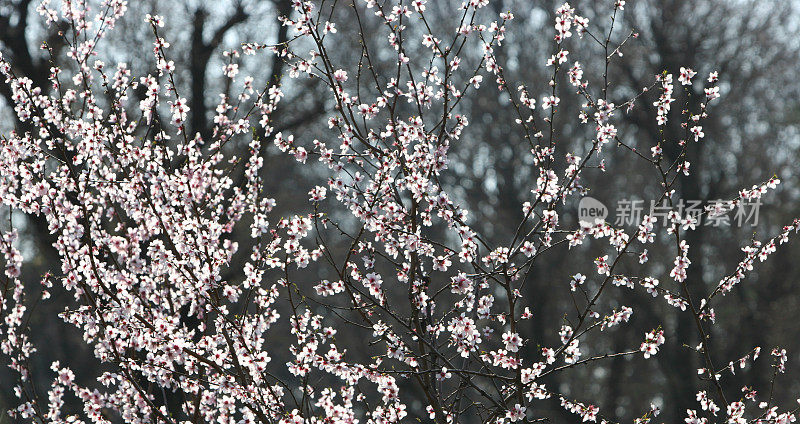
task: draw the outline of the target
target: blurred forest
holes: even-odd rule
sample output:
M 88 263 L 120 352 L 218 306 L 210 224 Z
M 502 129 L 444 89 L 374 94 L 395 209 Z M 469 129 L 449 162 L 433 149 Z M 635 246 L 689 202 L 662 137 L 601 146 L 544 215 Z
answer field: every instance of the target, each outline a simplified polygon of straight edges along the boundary
M 677 75 L 681 66 L 691 67 L 702 77 L 719 70 L 722 98 L 709 109 L 710 118 L 704 123 L 705 141 L 691 144 L 689 155 L 693 172 L 680 180 L 679 199 L 708 201 L 735 197 L 738 190 L 777 176 L 784 182 L 761 206 L 758 226 L 701 226 L 687 234 L 692 264 L 688 280 L 696 293 L 708 293 L 743 257 L 740 247 L 753 237 L 771 236 L 800 212 L 800 38 L 800 3 L 780 0 L 629 0 L 616 35 L 622 40 L 631 30 L 637 32 L 607 73 L 614 89 L 609 98 L 627 99 L 653 82 L 655 75 L 665 70 Z M 283 43 L 290 36 L 278 17 L 291 11 L 290 0 L 170 0 L 133 0 L 103 53 L 127 64 L 139 74 L 154 72 L 151 29 L 142 22 L 146 13 L 166 16 L 163 35 L 172 45 L 180 89 L 190 101 L 190 132 L 208 136 L 219 94 L 231 89 L 222 74 L 225 50 L 239 49 L 242 42 Z M 601 393 L 601 410 L 621 421 L 631 421 L 652 402 L 665 408 L 658 422 L 680 422 L 687 408 L 696 408 L 693 395 L 706 384 L 692 377 L 699 366 L 686 351 L 698 344 L 690 314 L 681 314 L 664 302 L 652 302 L 647 293 L 622 289 L 609 299 L 637 310 L 626 331 L 598 333 L 588 345 L 593 352 L 618 351 L 640 343 L 640 336 L 661 323 L 668 339 L 657 361 L 644 361 L 639 357 L 619 357 L 596 366 L 548 376 L 547 384 L 579 398 L 584 393 Z M 522 221 L 522 206 L 536 177 L 527 145 L 508 103 L 493 84 L 485 84 L 477 94 L 463 100 L 460 111 L 471 119 L 461 147 L 452 153 L 447 185 L 470 210 L 471 220 L 497 241 L 509 239 L 516 229 L 505 224 Z M 800 392 L 800 321 L 795 316 L 800 307 L 800 244 L 794 243 L 780 249 L 733 290 L 718 313 L 712 341 L 723 358 L 740 358 L 754 345 L 768 350 L 779 344 L 789 352 L 788 373 L 778 381 L 783 402 Z M 560 0 L 491 0 L 495 13 L 509 10 L 516 14 L 502 46 L 497 49 L 511 87 L 524 83 L 539 95 L 546 92 L 553 70 L 543 65 L 552 52 L 550 29 Z M 557 327 L 572 306 L 568 282 L 574 272 L 595 275 L 591 265 L 598 252 L 590 242 L 567 253 L 567 246 L 555 247 L 529 276 L 523 293 L 535 315 L 521 332 L 552 345 L 558 341 Z M 282 62 L 265 55 L 234 57 L 244 75 L 252 75 L 260 84 L 281 85 L 286 95 L 274 118 L 276 130 L 320 138 L 326 137 L 326 115 L 333 107 L 320 92 L 328 89 L 312 80 L 288 80 Z M 0 52 L 45 91 L 51 62 L 39 47 L 43 38 L 59 60 L 61 28 L 44 26 L 31 0 L 0 0 Z M 46 370 L 53 359 L 71 365 L 81 384 L 91 385 L 100 371 L 78 332 L 61 322 L 56 315 L 73 302 L 71 294 L 54 290 L 52 298 L 38 303 L 29 326 L 41 354 L 35 368 Z M 590 195 L 615 210 L 620 199 L 651 199 L 660 191 L 652 170 L 633 160 L 629 151 L 608 148 L 604 157 L 608 170 L 588 169 L 583 178 L 592 182 Z M 270 145 L 263 150 L 266 192 L 277 200 L 276 216 L 307 210 L 306 193 L 319 180 L 312 167 L 297 167 Z M 58 261 L 45 220 L 1 212 L 2 223 L 11 220 L 22 230 L 25 282 L 35 288 L 45 272 L 58 272 Z M 629 145 L 647 153 L 660 139 L 682 139 L 684 131 L 677 120 L 658 128 L 649 107 L 658 95 L 654 91 L 642 106 L 623 116 L 619 134 Z M 564 93 L 557 127 L 563 141 L 575 140 L 574 154 L 582 155 L 585 127 L 575 125 L 579 108 L 578 97 Z M 456 31 L 459 0 L 428 1 L 428 10 L 443 31 Z M 358 29 L 338 26 L 342 42 L 331 52 L 343 63 L 355 63 L 359 49 Z M 730 387 L 752 384 L 766 388 L 772 373 L 768 360 L 738 372 Z M 0 81 L 0 128 L 4 131 L 26 129 L 14 120 L 9 87 Z M 585 16 L 605 23 L 611 1 L 578 0 L 570 3 Z M 580 60 L 590 78 L 603 78 L 603 64 L 596 53 L 575 51 L 573 60 Z M 651 248 L 652 275 L 665 275 L 673 253 L 662 254 L 657 249 L 671 247 L 666 241 Z M 0 368 L 0 412 L 14 402 L 12 376 L 6 367 Z M 702 88 L 680 86 L 678 104 L 702 101 Z M 548 414 L 555 423 L 577 421 L 554 401 Z M 562 220 L 577 222 L 577 204 L 562 205 Z M 228 278 L 241 278 L 241 265 L 232 264 Z M 375 50 L 385 47 L 385 41 L 367 38 Z M 539 356 L 538 346 L 526 345 L 526 355 Z M 678 153 L 665 148 L 667 158 Z

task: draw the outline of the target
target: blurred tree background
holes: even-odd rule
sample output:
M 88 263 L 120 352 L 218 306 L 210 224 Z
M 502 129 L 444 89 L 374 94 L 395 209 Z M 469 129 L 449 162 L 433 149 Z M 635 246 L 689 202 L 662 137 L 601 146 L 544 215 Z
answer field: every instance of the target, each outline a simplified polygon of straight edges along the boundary
M 703 142 L 690 144 L 691 175 L 680 179 L 678 198 L 705 201 L 734 198 L 738 190 L 777 176 L 784 182 L 761 206 L 758 226 L 699 226 L 687 236 L 692 264 L 687 278 L 695 294 L 710 292 L 723 276 L 731 272 L 742 257 L 741 246 L 753 237 L 769 237 L 800 213 L 800 133 L 800 83 L 796 77 L 800 64 L 800 3 L 780 0 L 629 0 L 612 36 L 622 40 L 633 30 L 637 33 L 606 73 L 613 88 L 608 97 L 619 104 L 653 82 L 662 70 L 678 75 L 681 66 L 691 67 L 704 79 L 711 71 L 719 71 L 722 98 L 710 108 Z M 143 22 L 145 13 L 164 15 L 167 22 L 162 34 L 174 47 L 169 51 L 179 71 L 179 92 L 191 102 L 190 131 L 208 139 L 219 93 L 234 96 L 221 69 L 228 60 L 222 51 L 240 48 L 241 42 L 284 43 L 290 35 L 277 18 L 291 11 L 291 0 L 221 0 L 211 3 L 198 0 L 135 0 L 104 49 L 108 57 L 127 62 L 137 76 L 155 72 L 151 53 L 153 32 Z M 657 361 L 644 362 L 640 357 L 615 358 L 602 366 L 552 374 L 545 383 L 577 398 L 590 393 L 602 393 L 601 411 L 621 421 L 630 421 L 652 402 L 665 408 L 658 421 L 677 423 L 687 408 L 696 408 L 693 394 L 708 387 L 695 376 L 698 365 L 688 347 L 698 345 L 691 316 L 649 298 L 649 294 L 620 287 L 606 306 L 632 305 L 636 311 L 627 328 L 604 332 L 587 342 L 588 355 L 637 347 L 644 333 L 662 323 L 668 340 Z M 470 211 L 470 220 L 495 242 L 510 240 L 523 216 L 522 207 L 536 181 L 529 148 L 506 96 L 492 83 L 485 83 L 478 92 L 463 100 L 460 111 L 472 122 L 458 147 L 452 150 L 449 178 L 443 181 Z M 790 353 L 789 372 L 779 381 L 784 402 L 800 389 L 800 354 L 800 320 L 793 318 L 800 306 L 800 244 L 784 246 L 730 293 L 718 315 L 711 342 L 725 361 L 745 356 L 753 345 L 768 350 L 779 344 Z M 512 11 L 515 16 L 503 45 L 496 50 L 511 88 L 524 83 L 537 100 L 548 91 L 553 69 L 543 65 L 552 52 L 552 23 L 561 0 L 491 0 L 494 12 Z M 538 343 L 525 346 L 527 356 L 538 359 L 541 347 L 558 343 L 557 329 L 573 306 L 568 282 L 575 271 L 593 277 L 593 260 L 601 251 L 590 242 L 579 248 L 555 247 L 530 275 L 523 293 L 535 315 L 523 332 Z M 329 137 L 325 120 L 333 105 L 323 101 L 326 87 L 311 80 L 287 80 L 282 62 L 265 55 L 234 57 L 244 75 L 252 75 L 258 84 L 281 85 L 286 95 L 274 119 L 276 130 L 303 135 L 305 139 Z M 0 0 L 0 52 L 16 66 L 14 71 L 28 76 L 45 91 L 51 60 L 39 46 L 43 38 L 59 62 L 64 45 L 58 27 L 44 28 L 31 0 Z M 35 368 L 46 370 L 53 359 L 70 365 L 87 386 L 99 372 L 79 334 L 56 317 L 72 302 L 70 294 L 54 290 L 52 299 L 37 304 L 35 317 L 29 325 L 42 356 Z M 592 190 L 588 194 L 615 210 L 619 200 L 644 199 L 645 209 L 660 190 L 655 174 L 626 149 L 605 149 L 603 159 L 608 172 L 595 168 L 584 174 Z M 263 152 L 266 192 L 278 201 L 274 217 L 307 210 L 306 193 L 319 176 L 288 161 L 267 142 Z M 661 141 L 685 138 L 677 119 L 665 127 L 656 126 L 652 104 L 659 94 L 654 89 L 629 113 L 618 113 L 621 140 L 646 154 Z M 45 272 L 60 272 L 46 221 L 2 212 L 0 218 L 23 229 L 26 283 L 35 288 Z M 557 157 L 569 151 L 581 156 L 591 134 L 576 124 L 580 103 L 565 80 L 560 82 L 561 113 L 554 124 L 558 138 Z M 435 16 L 439 34 L 451 33 L 458 25 L 458 0 L 428 1 L 429 16 Z M 356 63 L 360 49 L 357 25 L 337 25 L 342 41 L 330 52 L 343 63 Z M 613 1 L 572 1 L 572 5 L 598 29 L 607 32 Z M 591 83 L 602 83 L 604 53 L 588 42 L 569 57 L 582 62 Z M 769 361 L 762 360 L 739 373 L 727 390 L 735 391 L 746 383 L 765 390 L 772 374 Z M 675 246 L 666 239 L 649 250 L 653 265 L 644 266 L 648 273 L 666 281 Z M 8 85 L 0 81 L 0 126 L 3 131 L 26 131 L 14 118 Z M 673 116 L 688 106 L 693 111 L 704 96 L 701 85 L 681 86 L 676 82 L 677 101 L 673 106 Z M 375 23 L 365 23 L 368 47 L 379 56 L 386 47 L 384 32 Z M 13 404 L 13 381 L 7 368 L 0 369 L 0 411 Z M 555 422 L 576 421 L 553 400 L 545 413 Z M 561 207 L 561 220 L 577 223 L 577 203 Z M 673 162 L 678 151 L 664 143 L 664 155 Z M 232 264 L 230 278 L 241 278 L 241 264 Z M 352 17 L 348 2 L 336 13 Z M 466 52 L 462 56 L 480 59 L 481 51 Z M 362 16 L 372 13 L 356 2 Z

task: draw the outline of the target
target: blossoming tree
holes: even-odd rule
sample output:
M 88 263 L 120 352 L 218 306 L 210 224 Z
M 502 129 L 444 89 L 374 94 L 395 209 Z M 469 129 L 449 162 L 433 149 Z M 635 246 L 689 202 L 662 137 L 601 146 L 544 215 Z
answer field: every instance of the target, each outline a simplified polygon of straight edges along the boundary
M 560 220 L 565 203 L 588 192 L 592 185 L 580 177 L 585 169 L 604 167 L 603 152 L 621 148 L 653 170 L 662 188 L 656 203 L 676 204 L 675 184 L 691 168 L 686 146 L 703 142 L 707 105 L 720 97 L 717 72 L 702 77 L 687 67 L 676 76 L 662 72 L 630 99 L 612 99 L 609 66 L 638 35 L 618 28 L 625 1 L 608 2 L 609 18 L 592 23 L 567 3 L 558 8 L 552 29 L 551 84 L 541 88 L 507 80 L 497 53 L 514 13 L 492 13 L 486 0 L 466 0 L 457 11 L 460 23 L 454 31 L 444 31 L 428 18 L 425 1 L 293 1 L 293 12 L 283 18 L 290 40 L 279 45 L 248 43 L 226 54 L 225 74 L 238 94 L 220 98 L 208 137 L 186 131 L 190 107 L 181 93 L 168 35 L 161 33 L 164 17 L 147 15 L 145 22 L 152 28 L 154 73 L 125 63 L 104 63 L 102 41 L 128 7 L 123 0 L 44 2 L 36 10 L 49 25 L 64 25 L 69 65 L 51 68 L 48 94 L 0 60 L 0 70 L 13 91 L 18 128 L 0 139 L 0 200 L 12 211 L 46 217 L 61 259 L 57 272 L 42 276 L 40 288 L 25 287 L 20 277 L 23 260 L 13 226 L 1 232 L 5 269 L 0 296 L 0 347 L 18 378 L 14 390 L 20 401 L 10 416 L 25 422 L 193 422 L 248 423 L 355 422 L 386 423 L 423 419 L 439 423 L 545 421 L 537 405 L 554 399 L 578 421 L 615 422 L 593 399 L 573 397 L 566 389 L 543 384 L 545 377 L 621 357 L 656 360 L 666 335 L 660 326 L 635 336 L 642 341 L 620 351 L 597 352 L 584 345 L 590 334 L 624 330 L 635 311 L 630 306 L 604 307 L 618 286 L 640 290 L 692 317 L 700 344 L 686 350 L 703 364 L 695 376 L 707 386 L 696 395 L 697 408 L 682 412 L 687 423 L 795 422 L 795 406 L 775 404 L 772 387 L 729 387 L 725 378 L 753 361 L 773 361 L 772 383 L 785 370 L 786 352 L 780 348 L 748 346 L 738 358 L 720 358 L 710 343 L 717 302 L 800 228 L 800 219 L 790 222 L 771 238 L 746 242 L 741 263 L 706 293 L 688 284 L 689 248 L 685 234 L 694 230 L 699 217 L 672 211 L 663 225 L 649 215 L 631 232 L 603 221 L 570 223 Z M 536 174 L 520 222 L 501 223 L 515 230 L 509 241 L 493 243 L 470 218 L 469 209 L 439 178 L 448 173 L 448 156 L 471 125 L 459 105 L 485 83 L 501 92 L 525 138 Z M 60 317 L 81 331 L 103 371 L 94 386 L 81 386 L 69 366 L 53 362 L 51 387 L 36 387 L 31 362 L 41 347 L 30 343 L 28 323 L 34 301 L 46 300 L 55 284 L 75 295 Z M 563 321 L 549 323 L 561 342 L 548 346 L 526 334 L 526 324 L 539 318 L 520 292 L 526 275 L 560 246 L 574 248 L 591 240 L 606 252 L 593 262 L 595 285 L 578 272 L 564 283 L 575 295 Z M 283 96 L 280 85 L 258 86 L 253 78 L 239 75 L 238 56 L 276 54 L 291 78 L 314 78 L 325 84 L 332 108 L 322 140 L 274 131 L 273 114 Z M 308 194 L 308 207 L 288 216 L 273 216 L 274 201 L 263 191 L 261 145 L 270 143 L 299 164 L 320 163 L 327 173 Z M 678 118 L 686 132 L 681 139 L 665 139 L 648 151 L 636 149 L 618 128 L 617 118 L 642 104 L 644 92 L 658 91 L 653 120 L 660 125 Z M 568 152 L 554 124 L 564 96 L 575 96 L 583 106 L 573 125 L 593 132 L 580 156 Z M 711 216 L 764 195 L 780 182 L 774 176 L 703 212 Z M 705 97 L 695 109 L 673 110 L 675 87 L 703 85 Z M 344 66 L 329 51 L 341 36 L 361 40 L 354 63 Z M 606 73 L 590 76 L 569 50 L 599 56 Z M 660 238 L 670 240 L 674 254 L 651 259 L 646 248 Z M 658 407 L 641 411 L 637 423 L 657 421 Z M 676 161 L 665 160 L 662 145 L 678 150 Z M 380 54 L 370 49 L 373 35 L 386 44 Z M 381 34 L 364 33 L 367 21 L 381 26 Z M 83 408 L 70 410 L 64 396 L 76 397 Z M 249 236 L 242 249 L 235 236 L 243 227 Z M 521 347 L 534 345 L 540 356 L 523 356 Z M 237 257 L 247 258 L 242 270 L 229 269 Z

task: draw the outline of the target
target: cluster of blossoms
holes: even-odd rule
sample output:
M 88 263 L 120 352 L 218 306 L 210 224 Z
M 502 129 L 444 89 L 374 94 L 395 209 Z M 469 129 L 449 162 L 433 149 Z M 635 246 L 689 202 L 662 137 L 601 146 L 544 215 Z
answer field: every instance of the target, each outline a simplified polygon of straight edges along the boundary
M 464 1 L 460 26 L 454 33 L 434 36 L 427 24 L 426 2 L 357 2 L 357 19 L 373 19 L 385 41 L 392 76 L 376 75 L 378 56 L 365 47 L 357 69 L 342 69 L 329 50 L 346 27 L 332 22 L 336 5 L 297 0 L 282 22 L 293 34 L 292 42 L 279 46 L 245 44 L 243 54 L 271 51 L 286 62 L 289 78 L 314 78 L 325 84 L 332 109 L 321 141 L 274 131 L 274 114 L 284 95 L 279 87 L 256 88 L 253 77 L 241 77 L 236 63 L 225 64 L 223 74 L 240 95 L 219 102 L 208 139 L 188 132 L 185 123 L 191 111 L 181 94 L 160 16 L 145 17 L 154 32 L 153 61 L 158 72 L 140 76 L 124 62 L 110 68 L 97 59 L 97 45 L 127 9 L 123 0 L 104 0 L 102 11 L 92 19 L 84 2 L 66 2 L 60 13 L 44 1 L 38 10 L 50 24 L 61 21 L 78 41 L 67 52 L 75 70 L 57 69 L 50 76 L 51 94 L 11 70 L 13 65 L 0 58 L 0 71 L 13 92 L 19 129 L 0 141 L 0 197 L 3 205 L 47 222 L 61 260 L 59 274 L 42 279 L 45 290 L 55 282 L 73 294 L 75 303 L 61 318 L 81 331 L 99 363 L 107 365 L 95 388 L 79 386 L 71 368 L 55 362 L 48 400 L 36 397 L 28 364 L 36 352 L 24 330 L 27 308 L 20 275 L 23 262 L 13 229 L 1 235 L 7 289 L 0 294 L 2 352 L 18 376 L 19 405 L 10 412 L 15 419 L 43 422 L 69 422 L 63 396 L 70 392 L 81 401 L 86 420 L 105 423 L 108 411 L 126 422 L 315 423 L 392 423 L 426 415 L 439 424 L 457 422 L 466 413 L 488 423 L 536 420 L 537 402 L 552 397 L 587 423 L 607 420 L 589 400 L 575 400 L 544 384 L 543 378 L 602 358 L 591 356 L 586 335 L 626 325 L 634 314 L 630 306 L 609 307 L 597 300 L 616 289 L 640 289 L 695 317 L 703 340 L 713 319 L 712 298 L 739 283 L 758 257 L 762 262 L 800 228 L 797 220 L 774 239 L 744 248 L 747 258 L 699 305 L 692 304 L 686 283 L 689 244 L 680 237 L 694 225 L 677 217 L 665 235 L 675 238 L 679 250 L 670 275 L 677 289 L 667 290 L 655 278 L 620 275 L 621 257 L 656 240 L 656 219 L 646 216 L 635 235 L 601 221 L 568 228 L 560 219 L 559 205 L 585 191 L 579 176 L 601 159 L 602 146 L 622 146 L 614 112 L 633 107 L 638 96 L 617 106 L 607 98 L 608 87 L 592 87 L 580 62 L 565 70 L 568 42 L 605 39 L 604 51 L 622 49 L 610 36 L 594 36 L 588 20 L 567 3 L 557 9 L 554 24 L 553 79 L 538 108 L 524 85 L 514 94 L 494 49 L 503 43 L 510 12 L 484 23 L 488 0 Z M 491 77 L 515 107 L 518 99 L 531 115 L 516 120 L 526 134 L 537 177 L 512 240 L 492 245 L 442 180 L 470 122 L 458 109 L 460 99 L 476 93 L 485 77 Z M 523 324 L 534 316 L 520 290 L 536 261 L 561 242 L 576 248 L 592 237 L 604 251 L 594 262 L 600 281 L 588 285 L 583 274 L 574 274 L 569 288 L 586 296 L 569 325 L 560 325 L 557 344 L 548 346 L 528 336 Z M 326 178 L 308 192 L 308 209 L 283 217 L 272 216 L 276 203 L 263 192 L 263 148 L 269 141 L 300 166 L 319 161 Z M 581 120 L 593 134 L 582 157 L 564 152 L 567 166 L 559 170 L 553 120 L 561 105 L 556 80 L 565 71 L 583 106 Z M 640 155 L 668 181 L 659 201 L 673 197 L 676 175 L 689 173 L 685 141 L 669 140 L 684 149 L 675 165 L 665 170 L 655 149 L 652 159 Z M 655 77 L 663 92 L 656 104 L 658 124 L 666 124 L 673 99 L 673 75 L 666 73 Z M 725 404 L 728 422 L 744 422 L 744 404 L 704 396 L 702 408 L 715 416 Z M 608 356 L 656 356 L 666 337 L 660 328 L 648 333 L 640 347 Z M 705 104 L 684 123 L 696 141 L 701 138 Z M 774 180 L 740 193 L 741 198 L 759 197 L 778 183 Z M 333 249 L 329 237 L 341 237 L 348 246 L 343 255 Z M 425 413 L 409 410 L 409 401 L 421 393 Z M 717 99 L 716 74 L 711 74 L 706 101 Z M 765 416 L 790 422 L 795 416 L 770 409 Z M 695 71 L 682 68 L 679 82 L 691 86 Z M 464 43 L 481 52 L 469 67 Z M 783 372 L 786 352 L 775 350 L 776 366 Z M 230 276 L 235 261 L 243 262 L 241 278 Z M 346 348 L 349 332 L 356 334 L 358 349 Z M 535 362 L 527 353 L 541 349 L 544 362 Z M 706 422 L 691 409 L 686 423 Z M 417 23 L 425 28 L 420 38 L 407 29 Z M 615 18 L 626 2 L 612 2 Z M 170 403 L 160 397 L 168 391 L 176 395 Z M 648 261 L 646 248 L 638 257 L 641 265 Z M 408 47 L 417 38 L 422 49 Z
M 673 96 L 674 87 L 672 78 L 672 74 L 666 73 L 657 76 L 657 80 L 661 85 L 662 93 L 658 101 L 653 103 L 657 110 L 657 121 L 659 125 L 664 125 L 667 123 L 668 117 L 672 103 L 676 100 Z
M 659 346 L 663 345 L 665 341 L 664 334 L 664 330 L 654 330 L 645 334 L 645 340 L 640 347 L 640 351 L 644 353 L 644 358 L 649 358 L 657 353 Z

